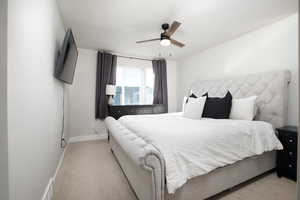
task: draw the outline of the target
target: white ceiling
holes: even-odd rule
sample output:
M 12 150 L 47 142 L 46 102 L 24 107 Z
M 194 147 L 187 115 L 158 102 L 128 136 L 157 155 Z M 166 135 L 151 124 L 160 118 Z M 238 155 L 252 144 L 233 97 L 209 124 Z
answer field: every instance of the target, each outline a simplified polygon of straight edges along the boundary
M 298 0 L 83 0 L 58 0 L 65 25 L 72 28 L 76 38 L 79 47 L 84 48 L 109 50 L 124 55 L 152 58 L 161 56 L 166 57 L 173 55 L 168 59 L 176 59 L 213 46 L 270 23 L 292 14 L 298 11 Z M 141 44 L 134 43 L 138 40 L 157 38 L 161 32 L 161 24 L 166 22 L 172 23 L 173 19 L 183 23 L 173 37 L 187 45 L 183 48 L 179 48 L 174 46 L 165 47 L 161 47 L 158 41 Z

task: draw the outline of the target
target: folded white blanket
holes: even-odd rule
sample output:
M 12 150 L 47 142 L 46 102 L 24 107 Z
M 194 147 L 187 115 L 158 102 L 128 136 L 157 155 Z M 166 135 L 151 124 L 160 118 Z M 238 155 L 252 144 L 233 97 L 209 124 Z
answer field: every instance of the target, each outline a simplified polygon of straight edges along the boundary
M 215 169 L 235 162 L 251 156 L 262 154 L 263 152 L 281 149 L 283 148 L 280 142 L 275 135 L 272 125 L 268 123 L 260 121 L 252 121 L 234 120 L 226 119 L 222 120 L 218 119 L 190 119 L 182 117 L 181 114 L 163 114 L 159 115 L 139 115 L 125 116 L 119 119 L 120 123 L 141 137 L 147 142 L 155 146 L 162 154 L 166 163 L 166 172 L 167 188 L 169 193 L 173 193 L 180 187 L 187 182 L 188 179 L 205 174 Z

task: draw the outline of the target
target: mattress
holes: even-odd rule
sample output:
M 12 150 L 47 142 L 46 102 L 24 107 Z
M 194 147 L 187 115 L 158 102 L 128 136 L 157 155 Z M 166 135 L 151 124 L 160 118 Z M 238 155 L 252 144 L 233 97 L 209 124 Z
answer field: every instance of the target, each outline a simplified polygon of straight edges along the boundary
M 265 152 L 282 149 L 282 146 L 275 134 L 272 125 L 266 122 L 256 121 L 230 120 L 230 119 L 219 120 L 205 118 L 201 119 L 190 119 L 182 117 L 181 113 L 173 114 L 147 115 L 134 115 L 121 117 L 118 121 L 125 127 L 136 134 L 149 144 L 153 145 L 164 157 L 166 169 L 166 182 L 168 193 L 172 194 L 189 180 L 194 177 L 206 174 L 217 168 L 225 166 L 255 155 L 259 155 Z

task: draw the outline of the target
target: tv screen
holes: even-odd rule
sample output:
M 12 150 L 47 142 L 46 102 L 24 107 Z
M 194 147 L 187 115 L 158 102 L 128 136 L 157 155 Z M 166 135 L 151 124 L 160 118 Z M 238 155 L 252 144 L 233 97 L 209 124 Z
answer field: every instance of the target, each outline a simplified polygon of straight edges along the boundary
M 71 84 L 73 83 L 74 76 L 78 54 L 77 46 L 76 45 L 73 34 L 71 29 L 68 29 L 64 39 L 62 47 L 58 57 L 57 64 L 55 70 L 55 77 L 60 80 L 66 83 Z

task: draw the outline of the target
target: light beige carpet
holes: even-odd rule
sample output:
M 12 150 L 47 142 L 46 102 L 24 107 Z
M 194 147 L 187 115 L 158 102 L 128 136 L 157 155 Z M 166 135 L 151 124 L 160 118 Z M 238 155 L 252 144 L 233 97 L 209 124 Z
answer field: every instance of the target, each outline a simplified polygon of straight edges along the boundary
M 83 142 L 70 144 L 66 152 L 62 166 L 58 174 L 54 188 L 54 200 L 136 200 L 136 199 L 128 184 L 126 179 L 123 174 L 111 152 L 107 141 L 93 141 L 91 142 Z M 232 200 L 292 200 L 296 199 L 296 183 L 284 178 L 278 179 L 275 173 L 273 173 L 246 184 L 244 184 L 228 192 L 225 192 L 211 199 Z

